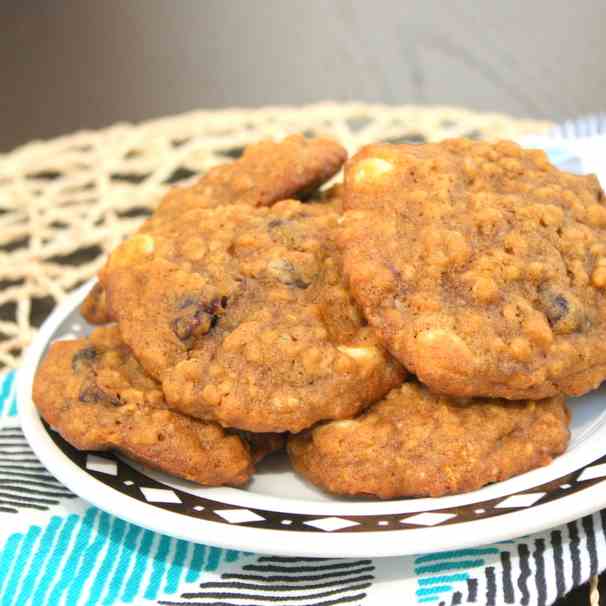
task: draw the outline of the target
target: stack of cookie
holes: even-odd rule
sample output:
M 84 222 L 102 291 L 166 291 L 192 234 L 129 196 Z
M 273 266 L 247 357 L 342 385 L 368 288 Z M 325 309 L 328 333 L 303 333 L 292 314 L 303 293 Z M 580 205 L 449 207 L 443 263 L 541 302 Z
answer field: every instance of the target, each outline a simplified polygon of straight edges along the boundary
M 279 143 L 263 142 L 249 147 L 238 161 L 214 168 L 191 187 L 172 190 L 138 232 L 113 251 L 81 311 L 90 324 L 105 324 L 85 339 L 54 343 L 37 373 L 33 397 L 44 418 L 78 449 L 118 449 L 143 462 L 205 485 L 241 485 L 251 477 L 256 462 L 288 441 L 288 454 L 295 470 L 322 488 L 335 493 L 393 497 L 449 494 L 472 490 L 546 464 L 567 447 L 569 416 L 563 396 L 579 395 L 597 387 L 606 376 L 606 201 L 596 179 L 565 174 L 550 165 L 541 151 L 524 151 L 509 141 L 494 144 L 456 140 L 430 145 L 377 145 L 363 148 L 346 166 L 344 183 L 318 194 L 318 188 L 339 171 L 347 156 L 336 142 L 292 136 Z

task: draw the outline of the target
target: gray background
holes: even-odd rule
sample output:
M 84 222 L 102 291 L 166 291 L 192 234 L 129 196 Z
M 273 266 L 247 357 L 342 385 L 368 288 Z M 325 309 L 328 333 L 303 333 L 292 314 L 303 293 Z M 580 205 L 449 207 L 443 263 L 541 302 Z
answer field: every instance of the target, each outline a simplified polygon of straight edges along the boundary
M 32 138 L 46 138 L 85 127 L 100 127 L 119 120 L 132 121 L 199 108 L 305 103 L 327 99 L 372 101 L 389 103 L 450 104 L 510 113 L 514 115 L 558 120 L 606 108 L 606 69 L 605 0 L 410 1 L 382 0 L 57 0 L 53 2 L 2 0 L 0 7 L 0 149 L 5 151 Z

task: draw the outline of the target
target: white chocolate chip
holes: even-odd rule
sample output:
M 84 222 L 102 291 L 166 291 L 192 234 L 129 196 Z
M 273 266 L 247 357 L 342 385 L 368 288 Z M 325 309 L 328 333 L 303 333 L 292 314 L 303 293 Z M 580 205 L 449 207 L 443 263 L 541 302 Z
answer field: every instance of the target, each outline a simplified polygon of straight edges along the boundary
M 284 397 L 277 396 L 271 399 L 271 404 L 273 408 L 280 410 L 291 410 L 295 409 L 300 406 L 300 400 L 294 397 L 290 396 Z
M 136 237 L 139 239 L 139 247 L 141 251 L 145 254 L 152 254 L 155 249 L 155 242 L 153 237 L 147 234 L 143 234 Z
M 135 263 L 143 257 L 153 254 L 155 247 L 155 243 L 154 238 L 147 234 L 137 234 L 128 239 L 119 246 L 112 254 L 110 258 L 110 265 L 113 267 L 126 267 Z
M 418 336 L 418 342 L 428 345 L 436 343 L 444 344 L 455 348 L 458 347 L 467 347 L 461 338 L 452 331 L 447 329 L 437 328 L 433 329 L 428 329 L 421 332 Z
M 334 421 L 331 423 L 331 427 L 341 429 L 348 429 L 352 428 L 356 426 L 356 422 L 352 420 L 348 419 L 344 419 L 346 420 Z
M 342 353 L 356 360 L 361 361 L 370 360 L 379 357 L 379 350 L 375 347 L 357 347 L 337 346 L 337 349 Z
M 418 350 L 415 365 L 420 376 L 426 372 L 438 373 L 445 372 L 453 372 L 460 375 L 468 374 L 474 365 L 474 355 L 463 339 L 450 329 L 436 328 L 434 329 L 427 329 L 419 333 L 417 337 Z
M 393 170 L 393 164 L 381 158 L 369 158 L 359 162 L 356 167 L 354 178 L 355 182 L 358 183 L 365 181 L 372 181 Z

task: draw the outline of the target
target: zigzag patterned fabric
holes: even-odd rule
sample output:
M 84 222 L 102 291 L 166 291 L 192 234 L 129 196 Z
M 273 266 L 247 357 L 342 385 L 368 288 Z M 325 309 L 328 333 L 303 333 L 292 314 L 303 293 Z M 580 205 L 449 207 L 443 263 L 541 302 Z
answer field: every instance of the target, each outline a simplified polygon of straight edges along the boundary
M 513 604 L 546 605 L 606 568 L 606 512 L 601 512 L 550 531 L 516 540 L 483 547 L 401 558 L 338 560 L 262 556 L 187 542 L 146 530 L 104 512 L 79 499 L 48 473 L 29 447 L 20 428 L 15 405 L 15 371 L 0 376 L 0 606 L 82 606 L 141 604 L 232 606 L 275 604 L 279 605 L 324 606 L 346 604 L 370 606 L 394 603 L 447 605 L 468 604 Z

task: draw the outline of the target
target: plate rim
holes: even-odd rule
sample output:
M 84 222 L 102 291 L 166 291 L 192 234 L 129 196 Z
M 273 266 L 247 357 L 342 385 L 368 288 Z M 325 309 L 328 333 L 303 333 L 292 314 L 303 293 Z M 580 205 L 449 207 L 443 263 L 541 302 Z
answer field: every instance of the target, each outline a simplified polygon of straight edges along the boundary
M 17 403 L 22 428 L 30 445 L 42 463 L 75 494 L 112 515 L 148 529 L 181 539 L 233 549 L 273 555 L 319 557 L 386 557 L 438 552 L 455 548 L 459 549 L 513 539 L 555 527 L 594 512 L 606 505 L 606 479 L 550 502 L 484 519 L 458 522 L 443 526 L 374 531 L 353 531 L 342 530 L 320 534 L 316 531 L 257 528 L 234 524 L 197 519 L 187 515 L 163 509 L 121 493 L 79 467 L 64 454 L 54 442 L 44 426 L 31 397 L 34 374 L 43 353 L 54 332 L 81 301 L 96 282 L 96 278 L 92 278 L 70 294 L 54 309 L 25 353 L 16 377 Z M 326 542 L 320 539 L 323 535 L 331 536 Z

